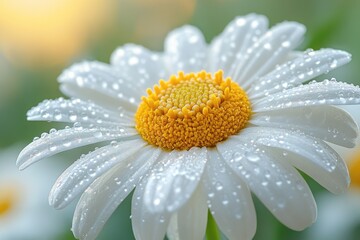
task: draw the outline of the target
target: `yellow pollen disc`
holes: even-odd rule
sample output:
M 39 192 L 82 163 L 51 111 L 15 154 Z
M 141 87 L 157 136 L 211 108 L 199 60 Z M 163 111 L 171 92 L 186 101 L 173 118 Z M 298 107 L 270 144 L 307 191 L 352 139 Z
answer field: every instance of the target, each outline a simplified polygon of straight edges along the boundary
M 13 208 L 17 201 L 18 196 L 17 195 L 16 191 L 10 187 L 6 187 L 4 188 L 0 188 L 0 217 L 7 214 L 7 213 L 11 211 L 12 207 Z
M 178 76 L 171 76 L 168 81 L 160 80 L 158 85 L 154 85 L 153 90 L 147 89 L 147 97 L 143 96 L 135 116 L 136 125 L 136 129 L 147 142 L 165 149 L 170 149 L 187 150 L 193 147 L 212 147 L 229 136 L 235 134 L 245 127 L 251 115 L 251 105 L 245 91 L 229 78 L 223 79 L 223 71 L 219 70 L 214 76 L 204 71 L 186 74 L 179 72 Z
M 351 159 L 351 160 L 348 165 L 350 178 L 351 180 L 351 186 L 353 187 L 360 188 L 360 158 L 359 153 L 360 155 L 360 150 L 357 150 Z

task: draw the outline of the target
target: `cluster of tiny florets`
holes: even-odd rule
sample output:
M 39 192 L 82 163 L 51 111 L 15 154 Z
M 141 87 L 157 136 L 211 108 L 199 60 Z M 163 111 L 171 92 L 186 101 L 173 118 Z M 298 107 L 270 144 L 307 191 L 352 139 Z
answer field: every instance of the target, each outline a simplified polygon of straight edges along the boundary
M 244 127 L 250 118 L 251 112 L 250 103 L 246 94 L 238 85 L 229 78 L 224 79 L 222 71 L 216 72 L 214 76 L 204 71 L 186 74 L 179 72 L 178 76 L 171 76 L 168 81 L 160 80 L 159 85 L 155 85 L 153 90 L 147 89 L 147 97 L 143 96 L 135 116 L 136 124 L 136 128 L 143 138 L 151 144 L 167 149 L 173 149 L 184 150 L 193 147 L 210 147 L 236 133 Z

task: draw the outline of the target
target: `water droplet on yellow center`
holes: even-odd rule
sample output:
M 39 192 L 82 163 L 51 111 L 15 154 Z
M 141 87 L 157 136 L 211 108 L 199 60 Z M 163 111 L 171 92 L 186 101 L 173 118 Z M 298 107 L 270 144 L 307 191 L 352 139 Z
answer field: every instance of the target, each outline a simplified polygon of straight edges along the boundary
M 160 80 L 158 85 L 154 85 L 153 90 L 147 89 L 147 97 L 143 96 L 135 116 L 136 128 L 142 137 L 149 143 L 165 149 L 170 149 L 187 150 L 193 147 L 213 147 L 219 142 L 224 140 L 229 136 L 235 134 L 245 127 L 251 115 L 251 104 L 244 90 L 240 88 L 238 84 L 234 82 L 229 78 L 223 79 L 223 75 L 222 71 L 216 72 L 214 76 L 204 71 L 186 74 L 179 72 L 178 76 L 171 76 L 168 81 Z

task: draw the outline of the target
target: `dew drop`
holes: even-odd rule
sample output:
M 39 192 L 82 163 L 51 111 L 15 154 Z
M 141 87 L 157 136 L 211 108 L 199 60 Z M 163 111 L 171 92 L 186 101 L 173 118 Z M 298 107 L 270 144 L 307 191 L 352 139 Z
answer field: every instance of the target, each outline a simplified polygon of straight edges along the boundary
M 57 130 L 53 128 L 51 129 L 50 129 L 49 133 L 52 134 L 56 133 L 57 131 Z
M 77 116 L 75 115 L 70 115 L 69 117 L 70 121 L 75 122 L 77 120 Z
M 286 48 L 290 47 L 290 42 L 289 41 L 286 41 L 282 42 L 281 46 L 282 44 L 282 47 Z
M 330 65 L 330 68 L 336 68 L 338 64 L 337 60 L 333 60 Z
M 57 149 L 57 146 L 50 146 L 49 150 L 53 152 L 54 151 Z
M 223 188 L 222 184 L 218 183 L 216 185 L 216 189 L 217 191 L 221 191 Z
M 247 152 L 246 154 L 246 158 L 250 161 L 252 162 L 256 162 L 260 160 L 259 156 L 251 152 Z
M 95 132 L 94 135 L 94 137 L 99 138 L 101 138 L 103 136 L 102 132 Z
M 157 199 L 154 199 L 153 203 L 156 207 L 157 206 L 160 204 L 161 200 L 159 198 L 155 198 Z

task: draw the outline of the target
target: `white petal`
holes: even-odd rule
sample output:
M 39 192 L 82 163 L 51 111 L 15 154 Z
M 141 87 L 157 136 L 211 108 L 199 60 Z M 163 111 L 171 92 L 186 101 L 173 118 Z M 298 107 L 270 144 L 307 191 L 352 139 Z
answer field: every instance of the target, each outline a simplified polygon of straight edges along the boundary
M 250 122 L 255 125 L 268 127 L 288 129 L 296 131 L 297 130 L 301 131 L 311 136 L 346 147 L 354 147 L 356 138 L 358 134 L 358 127 L 350 115 L 343 110 L 333 106 L 310 106 L 299 108 L 289 108 L 272 111 L 261 112 L 253 114 Z
M 343 51 L 331 49 L 323 49 L 318 51 L 307 51 L 297 58 L 284 64 L 262 77 L 258 81 L 253 84 L 248 92 L 249 95 L 252 99 L 261 97 L 281 91 L 285 89 L 291 88 L 320 75 L 328 72 L 351 61 L 351 55 L 348 53 Z
M 206 44 L 203 36 L 200 30 L 192 26 L 184 26 L 174 30 L 167 35 L 165 42 L 165 60 L 169 69 L 170 73 L 176 74 L 179 71 L 184 71 L 185 73 L 192 72 L 197 72 L 202 70 L 206 67 L 205 64 L 206 60 L 207 50 Z
M 171 218 L 167 229 L 166 235 L 169 240 L 180 240 L 179 232 L 178 230 L 177 215 L 178 214 L 174 213 Z
M 208 210 L 205 196 L 201 185 L 199 185 L 199 188 L 195 191 L 193 195 L 187 203 L 172 217 L 168 231 L 167 235 L 170 240 L 177 240 L 185 239 L 200 240 L 204 239 L 206 229 L 207 221 L 207 214 Z
M 145 89 L 151 87 L 155 84 L 161 79 L 169 77 L 167 72 L 165 66 L 162 55 L 152 52 L 141 46 L 133 44 L 128 44 L 119 48 L 112 54 L 111 58 L 111 62 L 117 74 L 125 79 L 130 82 L 138 88 L 143 90 L 145 95 Z
M 97 103 L 97 95 L 103 95 L 111 99 L 124 107 L 129 107 L 130 110 L 137 106 L 130 106 L 136 104 L 140 100 L 141 94 L 133 83 L 120 78 L 116 74 L 110 65 L 98 62 L 84 62 L 82 63 L 76 64 L 63 72 L 59 77 L 59 81 L 62 85 L 61 90 L 65 90 L 64 94 L 69 94 L 70 97 L 77 97 L 81 98 L 83 94 L 87 94 L 88 99 Z M 93 98 L 92 95 L 96 95 Z
M 149 146 L 134 154 L 131 162 L 128 166 L 124 165 L 118 165 L 96 180 L 84 193 L 81 197 L 75 210 L 72 229 L 75 237 L 88 240 L 95 239 L 111 215 L 126 197 L 134 188 L 158 157 L 160 153 L 160 150 Z
M 296 170 L 287 162 L 277 161 L 278 154 L 270 149 L 256 145 L 252 143 L 243 142 L 238 139 L 230 138 L 216 146 L 222 156 L 234 171 L 247 183 L 251 190 L 264 204 L 274 215 L 277 219 L 285 225 L 294 230 L 302 230 L 312 224 L 316 218 L 316 204 L 312 194 L 307 184 Z
M 256 112 L 274 110 L 295 107 L 299 107 L 319 105 L 345 105 L 360 104 L 360 88 L 357 86 L 333 80 L 325 80 L 321 82 L 315 82 L 303 85 L 274 94 L 264 98 L 258 102 L 253 103 L 253 111 Z
M 148 207 L 144 200 L 144 195 L 146 195 L 145 189 L 146 181 L 148 179 L 143 179 L 137 186 L 134 193 L 132 198 L 131 211 L 132 215 L 131 216 L 133 232 L 137 240 L 159 240 L 164 239 L 170 218 L 172 214 L 167 211 L 163 211 L 157 212 L 149 211 Z
M 290 51 L 299 45 L 303 37 L 305 30 L 304 26 L 295 22 L 285 22 L 275 26 L 271 29 L 250 48 L 248 49 L 247 54 L 236 62 L 237 66 L 236 70 L 230 74 L 234 80 L 239 82 L 244 89 L 248 88 L 255 78 L 257 78 L 265 74 L 274 68 L 274 66 L 280 62 Z
M 349 186 L 350 181 L 346 165 L 339 155 L 334 150 L 321 140 L 310 137 L 298 132 L 294 132 L 286 130 L 269 128 L 255 127 L 251 128 L 248 128 L 241 132 L 241 137 L 245 137 L 252 142 L 266 146 L 273 147 L 279 149 L 278 159 L 284 159 L 283 161 L 289 162 L 294 166 L 301 170 L 317 181 L 320 184 L 333 193 L 341 193 Z
M 73 128 L 67 128 L 57 131 L 52 129 L 49 134 L 43 133 L 41 137 L 35 140 L 23 149 L 19 155 L 16 164 L 21 170 L 42 159 L 67 150 L 99 142 L 121 138 L 137 135 L 136 130 L 128 128 L 122 128 L 120 127 L 111 129 L 101 128 L 84 128 L 76 123 L 75 123 Z
M 265 16 L 253 14 L 248 15 L 243 17 L 237 17 L 227 25 L 225 29 L 212 43 L 210 49 L 210 58 L 209 56 L 210 64 L 209 69 L 213 72 L 222 69 L 227 77 L 230 72 L 230 70 L 236 68 L 235 59 L 241 58 L 245 55 L 248 48 L 253 45 L 254 42 L 258 41 L 259 36 L 261 36 L 267 29 L 268 25 L 268 21 Z
M 71 202 L 89 186 L 93 181 L 113 167 L 120 164 L 123 166 L 128 163 L 131 156 L 142 148 L 143 148 L 146 143 L 141 139 L 135 139 L 137 140 L 125 141 L 111 144 L 96 150 L 88 154 L 83 156 L 75 162 L 67 169 L 60 176 L 55 183 L 49 195 L 49 204 L 57 209 L 60 209 L 67 206 Z
M 78 99 L 66 99 L 61 98 L 53 100 L 45 100 L 35 107 L 28 111 L 27 115 L 27 119 L 31 121 L 38 120 L 46 121 L 67 122 L 80 122 L 84 126 L 89 126 L 93 124 L 99 127 L 120 126 L 118 125 L 127 126 L 133 126 L 133 115 L 126 111 L 121 109 L 115 112 L 114 111 L 110 111 L 95 104 L 89 101 L 85 101 Z
M 166 211 L 170 212 L 174 212 L 182 206 L 188 201 L 198 185 L 200 179 L 206 162 L 206 148 L 193 148 L 188 151 L 177 151 L 175 150 L 167 154 L 167 156 L 156 164 L 151 171 L 149 177 L 146 181 L 144 188 L 144 201 L 146 206 L 150 212 L 162 212 Z
M 254 237 L 256 230 L 256 214 L 254 206 L 248 186 L 242 181 L 224 161 L 216 150 L 209 150 L 208 154 L 209 158 L 203 180 L 207 195 L 210 209 L 212 214 L 222 233 L 224 233 L 228 239 L 234 240 L 237 239 L 251 239 Z

